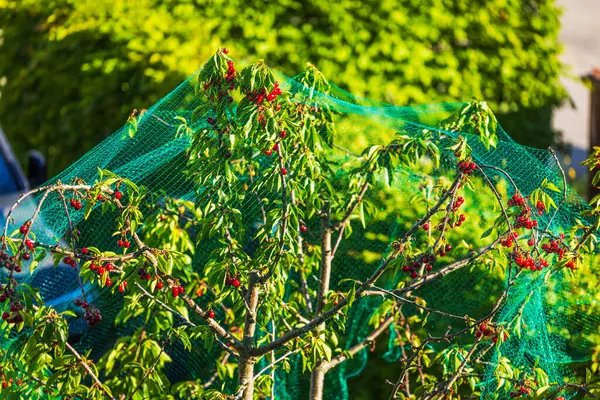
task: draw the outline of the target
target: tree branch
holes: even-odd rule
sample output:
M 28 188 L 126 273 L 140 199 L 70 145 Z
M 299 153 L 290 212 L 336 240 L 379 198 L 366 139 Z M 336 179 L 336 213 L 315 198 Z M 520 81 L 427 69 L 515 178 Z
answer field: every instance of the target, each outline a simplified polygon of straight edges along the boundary
M 107 397 L 112 400 L 115 400 L 113 396 L 109 392 L 95 374 L 87 363 L 88 362 L 84 361 L 77 351 L 67 342 L 65 342 L 65 347 L 74 355 L 77 360 L 83 367 L 87 371 L 89 375 L 95 383 L 105 395 Z

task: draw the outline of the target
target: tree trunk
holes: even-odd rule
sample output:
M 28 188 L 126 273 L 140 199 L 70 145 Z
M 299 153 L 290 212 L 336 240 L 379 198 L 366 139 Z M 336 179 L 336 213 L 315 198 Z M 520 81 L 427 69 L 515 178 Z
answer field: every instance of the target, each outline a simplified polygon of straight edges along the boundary
M 326 297 L 329 290 L 330 282 L 332 256 L 331 241 L 332 232 L 331 229 L 331 215 L 330 202 L 326 201 L 322 210 L 321 217 L 321 244 L 322 252 L 320 270 L 320 278 L 317 302 L 316 314 L 317 316 L 321 314 L 326 303 Z M 313 370 L 311 375 L 310 394 L 310 400 L 315 399 L 319 400 L 323 398 L 324 382 L 326 370 L 322 365 L 318 364 Z M 317 332 L 322 333 L 325 329 L 327 324 L 323 323 L 317 327 Z M 325 336 L 321 334 L 322 339 Z
M 238 385 L 243 387 L 243 391 L 242 400 L 252 400 L 254 388 L 254 367 L 257 360 L 253 357 L 248 355 L 254 346 L 254 340 L 256 328 L 256 312 L 258 304 L 259 294 L 259 282 L 260 278 L 257 272 L 250 272 L 248 293 L 246 298 L 249 308 L 246 314 L 243 344 L 244 344 L 244 351 L 245 355 L 241 356 L 239 361 L 238 380 Z
M 318 316 L 322 311 L 326 302 L 326 296 L 329 290 L 330 282 L 332 254 L 331 243 L 331 236 L 332 236 L 330 215 L 331 211 L 330 206 L 330 202 L 326 201 L 321 213 L 321 245 L 322 253 L 320 267 L 320 277 L 318 295 L 316 313 Z M 318 329 L 322 331 L 323 323 Z
M 239 363 L 238 380 L 238 384 L 243 387 L 243 393 L 241 397 L 242 400 L 253 400 L 254 384 L 254 369 L 255 361 L 253 357 L 243 358 L 245 359 L 240 358 Z
M 313 369 L 311 376 L 310 393 L 309 400 L 322 400 L 323 398 L 324 385 L 326 370 L 320 366 L 318 366 Z

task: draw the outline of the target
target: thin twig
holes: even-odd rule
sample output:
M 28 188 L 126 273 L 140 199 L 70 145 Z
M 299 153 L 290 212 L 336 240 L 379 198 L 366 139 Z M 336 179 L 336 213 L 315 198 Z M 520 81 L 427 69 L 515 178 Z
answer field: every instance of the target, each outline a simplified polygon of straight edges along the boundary
M 83 367 L 88 373 L 95 383 L 106 396 L 112 400 L 115 400 L 113 396 L 112 396 L 89 366 L 86 361 L 84 361 L 77 351 L 67 342 L 65 342 L 65 347 L 74 355 L 77 360 Z

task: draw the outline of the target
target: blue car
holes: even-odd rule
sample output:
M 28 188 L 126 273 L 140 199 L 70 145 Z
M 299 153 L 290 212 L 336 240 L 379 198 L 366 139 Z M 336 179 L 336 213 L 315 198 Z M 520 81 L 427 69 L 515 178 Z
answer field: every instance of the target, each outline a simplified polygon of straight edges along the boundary
M 0 233 L 4 228 L 8 212 L 18 198 L 24 193 L 46 181 L 46 168 L 43 156 L 39 153 L 34 151 L 29 153 L 29 177 L 25 175 L 15 155 L 1 128 L 0 130 Z M 47 258 L 41 262 L 32 277 L 25 267 L 21 274 L 16 274 L 16 278 L 26 279 L 37 287 L 43 287 L 42 294 L 44 298 L 54 305 L 59 305 L 71 301 L 78 295 L 75 284 L 76 280 L 73 272 L 69 267 L 61 266 L 55 269 L 51 257 Z M 32 215 L 36 207 L 35 199 L 29 198 L 20 204 L 16 210 L 17 215 Z M 71 281 L 72 285 L 64 284 Z
M 29 190 L 30 185 L 21 168 L 3 132 L 0 127 L 0 222 L 4 225 L 6 214 L 14 202 L 18 199 L 19 195 Z

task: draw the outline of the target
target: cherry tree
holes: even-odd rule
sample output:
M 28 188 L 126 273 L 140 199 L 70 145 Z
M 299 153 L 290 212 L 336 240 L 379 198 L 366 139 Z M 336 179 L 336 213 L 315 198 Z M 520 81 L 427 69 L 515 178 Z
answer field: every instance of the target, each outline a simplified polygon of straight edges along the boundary
M 95 181 L 54 182 L 28 192 L 13 206 L 4 230 L 0 260 L 4 275 L 0 298 L 3 305 L 3 336 L 14 340 L 1 352 L 14 361 L 1 364 L 2 393 L 8 398 L 54 396 L 66 398 L 239 398 L 275 398 L 277 391 L 275 371 L 289 371 L 294 362 L 310 377 L 309 399 L 327 397 L 326 375 L 393 330 L 404 333 L 397 343 L 402 350 L 397 381 L 390 385 L 390 398 L 450 398 L 466 387 L 476 394 L 487 365 L 480 362 L 486 353 L 496 351 L 513 335 L 517 324 L 497 319 L 515 283 L 527 274 L 550 275 L 557 271 L 576 271 L 595 236 L 598 223 L 587 224 L 594 210 L 560 236 L 551 224 L 567 197 L 567 183 L 544 180 L 536 190 L 524 194 L 504 167 L 477 162 L 474 151 L 492 151 L 499 144 L 496 119 L 484 102 L 468 102 L 434 128 L 405 123 L 388 144 L 367 147 L 358 155 L 336 144 L 338 114 L 329 82 L 311 65 L 293 80 L 281 82 L 261 60 L 238 71 L 226 48 L 219 50 L 204 66 L 197 77 L 193 113 L 173 117 L 174 139 L 188 140 L 185 169 L 178 173 L 193 187 L 194 201 L 174 197 L 108 170 L 99 170 Z M 356 229 L 368 230 L 375 211 L 372 200 L 378 193 L 396 190 L 397 171 L 421 169 L 424 159 L 430 171 L 442 171 L 444 175 L 416 194 L 425 210 L 393 238 L 382 260 L 362 279 L 344 276 L 344 266 L 338 262 L 345 242 L 352 241 Z M 418 291 L 460 270 L 467 270 L 483 260 L 501 265 L 506 274 L 506 285 L 486 312 L 479 317 L 456 314 L 430 307 Z M 32 273 L 45 257 L 52 257 L 56 265 L 68 265 L 76 273 L 81 295 L 63 312 L 45 303 L 38 290 L 18 279 L 25 272 Z M 585 384 L 551 385 L 540 366 L 530 370 L 494 371 L 499 391 L 510 392 L 513 397 L 544 396 L 560 399 L 563 393 L 590 390 Z M 105 324 L 120 326 L 140 321 L 130 334 L 119 337 L 99 358 L 79 350 L 70 338 L 70 323 L 83 317 L 91 331 Z M 478 190 L 485 191 L 497 213 L 483 230 L 487 243 L 480 248 L 458 248 L 463 223 L 480 211 L 465 207 L 466 198 Z M 178 345 L 192 356 L 199 345 L 212 355 L 212 378 L 171 382 L 165 371 L 167 364 L 180 362 L 170 349 Z M 343 331 L 358 304 L 375 299 L 369 334 L 357 341 L 347 342 Z M 69 225 L 58 243 L 39 239 L 35 231 L 49 203 Z M 87 297 L 97 289 L 122 297 L 122 307 L 113 322 L 103 319 L 103 304 Z M 110 246 L 99 246 L 84 238 L 91 220 L 111 225 Z M 431 316 L 454 322 L 443 334 L 421 337 L 413 332 Z M 31 196 L 37 199 L 35 211 L 11 233 L 12 213 Z M 142 118 L 161 118 L 134 112 L 127 123 L 129 136 L 136 137 Z M 434 358 L 431 344 L 456 344 L 443 349 Z M 547 158 L 561 168 L 553 150 Z M 442 360 L 460 360 L 450 369 Z M 589 163 L 595 167 L 598 157 L 591 156 Z M 442 373 L 427 372 L 444 365 Z M 208 254 L 198 263 L 198 252 Z

